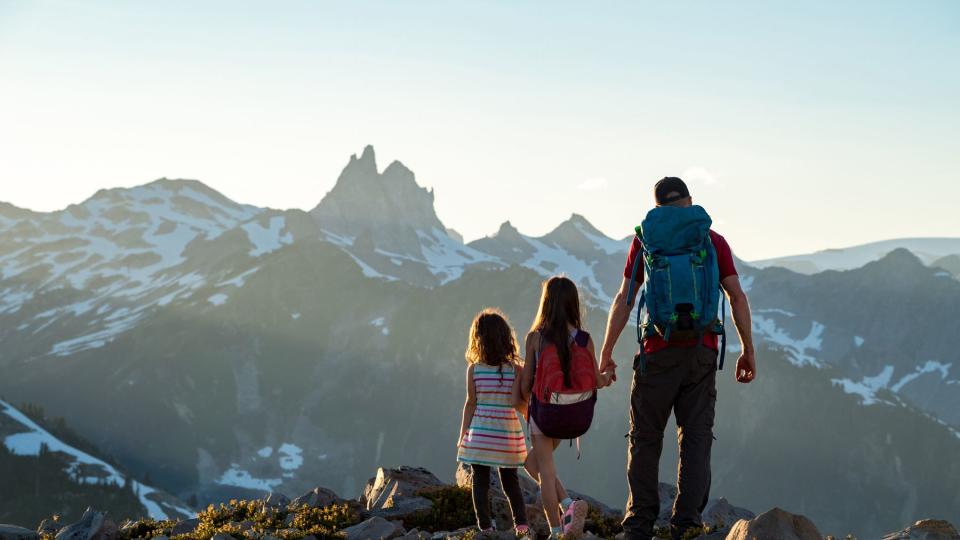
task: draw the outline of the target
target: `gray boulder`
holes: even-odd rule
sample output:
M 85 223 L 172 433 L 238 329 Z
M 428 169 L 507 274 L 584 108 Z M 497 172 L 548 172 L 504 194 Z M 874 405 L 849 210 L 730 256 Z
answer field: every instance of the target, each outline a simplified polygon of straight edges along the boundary
M 710 500 L 702 513 L 702 522 L 707 526 L 713 529 L 726 531 L 730 529 L 732 525 L 740 520 L 751 520 L 757 516 L 749 510 L 731 505 L 725 498 Z
M 345 500 L 341 498 L 333 491 L 329 489 L 321 487 L 317 487 L 292 501 L 291 505 L 295 507 L 304 506 L 312 508 L 320 508 L 344 502 Z
M 56 540 L 108 540 L 115 537 L 117 530 L 115 525 L 105 519 L 105 513 L 88 508 L 83 514 L 79 521 L 63 528 L 56 535 Z
M 291 503 L 290 499 L 286 496 L 280 493 L 274 492 L 270 492 L 264 499 L 264 504 L 270 507 L 277 508 L 285 508 Z
M 0 540 L 36 540 L 40 537 L 37 532 L 17 526 L 5 524 L 0 524 Z
M 342 532 L 346 534 L 347 540 L 389 540 L 402 536 L 404 532 L 402 527 L 396 523 L 378 516 L 374 516 L 356 525 L 343 529 Z
M 200 519 L 194 518 L 177 522 L 172 528 L 170 535 L 174 536 L 193 533 L 199 525 Z
M 960 540 L 960 534 L 956 528 L 950 523 L 944 520 L 927 519 L 918 521 L 911 526 L 901 531 L 884 535 L 883 540 Z
M 781 540 L 822 540 L 823 536 L 816 527 L 808 518 L 788 512 L 779 508 L 774 508 L 750 520 L 742 519 L 736 522 L 726 536 L 726 540 L 749 540 L 758 539 Z
M 439 479 L 425 468 L 402 466 L 398 468 L 381 468 L 377 470 L 377 475 L 369 480 L 359 500 L 361 504 L 370 514 L 381 517 L 399 519 L 414 513 L 431 508 L 432 504 L 429 500 L 416 494 L 421 490 L 441 488 L 445 486 Z

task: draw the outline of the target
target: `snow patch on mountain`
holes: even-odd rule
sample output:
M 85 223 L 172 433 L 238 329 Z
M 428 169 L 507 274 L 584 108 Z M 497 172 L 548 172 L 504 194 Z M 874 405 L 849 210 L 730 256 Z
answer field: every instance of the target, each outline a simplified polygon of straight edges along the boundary
M 226 302 L 229 297 L 227 294 L 217 293 L 207 298 L 207 301 L 211 304 L 215 306 L 221 306 Z
M 810 365 L 817 367 L 822 367 L 821 362 L 810 353 L 814 351 L 820 351 L 822 343 L 822 338 L 825 326 L 816 321 L 811 321 L 811 327 L 809 332 L 805 337 L 798 339 L 792 337 L 775 324 L 774 320 L 755 313 L 752 318 L 753 331 L 761 336 L 767 341 L 783 348 L 788 354 L 788 359 L 796 366 Z
M 603 304 L 609 304 L 611 299 L 603 289 L 594 272 L 595 261 L 589 263 L 578 258 L 556 245 L 550 245 L 538 239 L 532 238 L 525 239 L 534 249 L 534 253 L 521 265 L 535 271 L 546 277 L 562 273 L 574 281 L 582 288 L 586 289 Z
M 605 236 L 598 236 L 591 231 L 581 222 L 577 221 L 573 226 L 599 249 L 609 255 L 619 253 L 623 253 L 625 257 L 627 252 L 626 247 L 622 241 L 612 239 Z
M 953 363 L 944 363 L 932 360 L 929 360 L 922 365 L 916 367 L 915 371 L 904 376 L 896 383 L 889 388 L 895 392 L 898 392 L 908 383 L 926 373 L 935 373 L 939 372 L 942 380 L 946 380 Z
M 238 464 L 232 463 L 230 468 L 226 470 L 216 482 L 217 484 L 244 488 L 268 492 L 273 491 L 273 489 L 283 483 L 282 478 L 258 478 L 253 476 L 247 471 L 240 468 Z
M 894 366 L 886 365 L 878 375 L 863 378 L 859 381 L 854 381 L 847 378 L 831 379 L 832 383 L 841 387 L 845 393 L 860 395 L 863 405 L 870 405 L 883 401 L 876 398 L 876 391 L 887 388 L 894 373 Z
M 259 267 L 255 267 L 245 271 L 230 279 L 216 283 L 216 287 L 232 286 L 240 288 L 244 286 L 247 278 L 255 273 L 259 270 Z
M 258 257 L 262 255 L 279 249 L 284 245 L 288 245 L 293 243 L 293 235 L 289 231 L 283 234 L 283 230 L 285 226 L 285 218 L 282 216 L 272 216 L 269 221 L 269 225 L 264 227 L 256 221 L 245 223 L 242 227 L 247 233 L 249 239 L 253 247 L 248 254 L 254 257 Z
M 298 446 L 291 443 L 283 443 L 277 450 L 279 457 L 279 464 L 281 468 L 287 471 L 294 471 L 300 468 L 303 464 L 303 450 Z
M 458 240 L 452 237 L 445 231 L 433 228 L 430 232 L 417 231 L 417 235 L 420 240 L 423 259 L 432 273 L 439 278 L 441 286 L 460 277 L 467 265 L 483 261 L 498 262 L 500 260 L 465 245 Z
M 107 321 L 103 329 L 53 344 L 49 354 L 60 356 L 67 356 L 85 350 L 102 347 L 107 343 L 111 341 L 118 335 L 134 327 L 141 316 L 142 312 L 135 312 L 126 316 Z
M 99 476 L 90 476 L 78 477 L 81 483 L 95 484 L 101 481 L 123 487 L 129 481 L 134 483 L 133 488 L 151 518 L 161 520 L 193 516 L 194 512 L 185 507 L 167 502 L 159 502 L 156 497 L 157 489 L 126 477 L 115 468 L 103 461 L 60 441 L 25 415 L 4 401 L 0 401 L 0 411 L 23 426 L 25 431 L 9 435 L 4 438 L 4 445 L 11 453 L 19 455 L 37 456 L 44 445 L 49 451 L 66 454 L 74 459 L 65 471 L 75 478 L 79 470 L 90 471 L 98 469 L 103 473 Z
M 854 343 L 855 347 L 859 348 L 863 345 L 865 341 L 863 337 L 855 335 L 853 338 Z

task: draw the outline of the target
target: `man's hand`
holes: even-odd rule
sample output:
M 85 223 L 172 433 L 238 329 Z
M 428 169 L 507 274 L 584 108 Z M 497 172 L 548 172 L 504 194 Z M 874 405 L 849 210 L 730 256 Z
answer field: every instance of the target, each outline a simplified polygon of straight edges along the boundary
M 615 371 L 617 367 L 616 363 L 612 360 L 612 351 L 608 351 L 605 347 L 601 349 L 601 358 L 599 366 L 599 370 L 601 373 L 605 373 L 609 372 L 611 377 L 611 383 L 616 380 L 616 376 Z
M 736 364 L 736 371 L 735 376 L 737 381 L 741 383 L 750 383 L 756 377 L 756 369 L 754 353 L 752 349 L 747 349 L 739 357 Z

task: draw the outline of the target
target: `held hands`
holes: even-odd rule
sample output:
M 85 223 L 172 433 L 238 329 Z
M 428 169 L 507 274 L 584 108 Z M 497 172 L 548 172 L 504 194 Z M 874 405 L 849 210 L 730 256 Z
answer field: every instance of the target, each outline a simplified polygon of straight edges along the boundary
M 617 367 L 616 363 L 612 360 L 612 351 L 608 351 L 603 348 L 601 350 L 601 358 L 599 366 L 599 370 L 602 374 L 607 376 L 608 382 L 603 386 L 610 386 L 616 379 L 616 375 L 615 371 Z
M 741 383 L 749 383 L 754 380 L 756 373 L 756 366 L 753 348 L 745 348 L 743 352 L 737 360 L 735 376 L 737 381 Z

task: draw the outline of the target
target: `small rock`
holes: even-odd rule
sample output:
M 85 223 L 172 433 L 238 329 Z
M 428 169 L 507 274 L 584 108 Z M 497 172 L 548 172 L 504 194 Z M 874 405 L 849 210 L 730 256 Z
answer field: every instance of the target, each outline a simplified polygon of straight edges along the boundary
M 0 540 L 35 540 L 39 538 L 39 536 L 37 532 L 17 526 L 5 524 L 0 524 Z
M 806 517 L 793 514 L 779 508 L 774 508 L 750 520 L 741 519 L 735 523 L 725 539 L 730 540 L 775 539 L 779 538 L 801 540 L 822 540 L 823 536 L 812 522 Z
M 733 506 L 724 498 L 709 501 L 702 513 L 702 521 L 705 525 L 718 530 L 728 531 L 734 523 L 742 519 L 749 520 L 757 517 L 754 513 L 746 509 Z
M 215 533 L 211 538 L 211 540 L 233 540 L 233 536 L 229 534 L 223 533 Z
M 398 537 L 403 534 L 403 529 L 397 523 L 390 521 L 378 516 L 374 516 L 359 524 L 343 529 L 342 532 L 346 534 L 347 540 L 390 540 Z
M 285 508 L 291 503 L 290 499 L 286 496 L 280 493 L 275 492 L 271 492 L 263 499 L 266 506 L 277 508 Z
M 952 524 L 945 520 L 925 519 L 916 522 L 911 526 L 901 531 L 884 536 L 882 540 L 960 540 L 960 534 Z
M 176 523 L 172 528 L 170 535 L 174 536 L 193 533 L 199 525 L 200 520 L 194 517 L 193 519 L 183 520 Z
M 153 537 L 152 540 L 169 540 L 169 537 L 167 536 L 155 536 L 157 537 Z
M 80 521 L 65 527 L 58 532 L 56 536 L 56 540 L 92 540 L 100 532 L 105 520 L 105 513 L 88 508 L 83 514 Z
M 40 534 L 56 535 L 59 530 L 61 526 L 59 522 L 52 519 L 43 519 L 37 529 L 37 533 Z
M 305 506 L 313 508 L 320 508 L 343 502 L 344 500 L 333 491 L 329 489 L 321 487 L 317 487 L 303 495 L 293 500 L 290 504 L 295 507 L 300 506 Z

